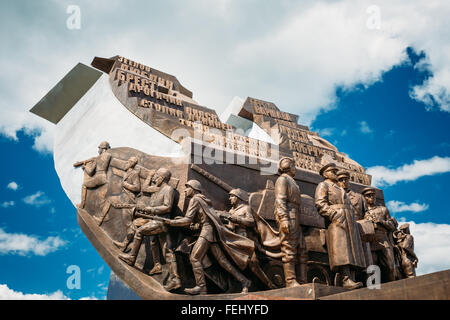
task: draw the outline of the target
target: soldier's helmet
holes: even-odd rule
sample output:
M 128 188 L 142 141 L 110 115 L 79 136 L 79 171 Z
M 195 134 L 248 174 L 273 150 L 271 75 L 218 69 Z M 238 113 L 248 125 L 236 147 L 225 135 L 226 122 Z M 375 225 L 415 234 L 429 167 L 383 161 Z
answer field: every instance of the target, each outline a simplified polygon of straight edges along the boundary
M 102 141 L 104 142 L 101 142 L 99 146 L 98 147 L 98 148 L 105 149 L 109 149 L 111 148 L 109 143 L 106 141 Z
M 196 180 L 189 180 L 185 185 L 186 187 L 190 187 L 195 190 L 201 192 L 202 190 L 202 186 L 200 182 Z
M 409 225 L 410 227 L 409 223 L 405 223 L 401 225 L 400 225 L 398 229 L 404 231 L 402 230 L 407 231 L 408 231 L 409 234 Z
M 165 168 L 160 168 L 155 172 L 165 180 L 163 181 L 169 181 L 171 177 L 171 173 L 170 170 L 169 170 Z
M 239 188 L 235 189 L 234 189 L 229 192 L 230 195 L 233 195 L 242 200 L 247 202 L 248 201 L 248 197 L 247 192 Z
M 282 157 L 278 162 L 278 171 L 282 173 L 285 172 L 287 172 L 291 166 L 292 163 L 295 163 L 293 159 L 289 157 Z

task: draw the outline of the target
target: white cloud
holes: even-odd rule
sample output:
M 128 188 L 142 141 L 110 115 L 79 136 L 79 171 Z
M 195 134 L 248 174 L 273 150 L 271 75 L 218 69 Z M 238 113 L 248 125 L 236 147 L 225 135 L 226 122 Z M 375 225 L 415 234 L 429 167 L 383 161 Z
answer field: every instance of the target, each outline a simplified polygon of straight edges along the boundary
M 335 128 L 322 128 L 324 129 L 319 129 L 317 130 L 318 134 L 322 137 L 332 136 L 335 131 Z
M 5 208 L 11 207 L 15 205 L 15 202 L 13 201 L 6 201 L 2 203 L 1 202 L 0 207 Z
M 372 133 L 372 130 L 368 125 L 366 121 L 363 121 L 359 122 L 360 127 L 359 129 L 362 133 L 367 134 Z
M 7 284 L 0 284 L 0 300 L 71 300 L 70 298 L 63 294 L 63 292 L 59 290 L 49 294 L 45 293 L 41 294 L 31 293 L 24 293 L 10 289 Z M 89 297 L 83 297 L 78 300 L 99 300 L 94 296 Z
M 357 84 L 368 86 L 381 79 L 383 73 L 404 62 L 406 58 L 405 48 L 410 46 L 419 52 L 423 50 L 428 58 L 416 68 L 426 68 L 434 74 L 422 85 L 411 88 L 411 96 L 433 107 L 449 111 L 450 69 L 450 45 L 448 29 L 449 3 L 437 0 L 419 1 L 396 1 L 380 0 L 376 2 L 380 12 L 380 28 L 368 28 L 367 23 L 374 14 L 366 10 L 374 3 L 370 0 L 328 1 L 322 0 L 269 2 L 261 5 L 255 0 L 245 1 L 221 0 L 216 6 L 202 0 L 192 1 L 168 1 L 135 4 L 140 10 L 133 10 L 133 18 L 125 24 L 116 24 L 109 18 L 120 12 L 129 11 L 131 7 L 124 2 L 114 1 L 106 8 L 91 1 L 79 1 L 82 12 L 82 30 L 68 31 L 65 25 L 65 3 L 56 2 L 36 4 L 32 13 L 19 5 L 2 5 L 3 22 L 11 27 L 2 29 L 0 34 L 4 40 L 0 67 L 4 75 L 0 83 L 0 133 L 12 139 L 17 139 L 17 132 L 21 130 L 35 138 L 34 149 L 44 152 L 52 149 L 52 124 L 28 112 L 78 61 L 88 64 L 95 55 L 105 57 L 120 54 L 177 76 L 186 87 L 194 91 L 195 97 L 200 103 L 216 109 L 220 113 L 234 96 L 252 96 L 275 102 L 281 109 L 300 114 L 301 123 L 309 124 L 319 112 L 333 108 L 336 103 L 335 89 L 339 85 L 351 91 Z M 158 12 L 158 16 L 146 20 L 148 11 Z M 95 24 L 90 22 L 88 12 L 94 12 L 96 16 Z
M 450 269 L 450 225 L 446 224 L 422 223 L 408 222 L 410 225 L 410 231 L 414 238 L 415 246 L 415 252 L 419 259 L 417 271 L 418 275 Z
M 49 294 L 25 294 L 21 292 L 15 291 L 11 289 L 5 284 L 0 284 L 0 300 L 71 300 L 66 296 L 59 290 L 53 293 Z
M 16 191 L 18 190 L 19 186 L 15 181 L 11 181 L 7 186 L 7 188 L 11 190 Z
M 17 233 L 7 233 L 2 229 L 0 227 L 0 254 L 12 254 L 23 255 L 21 256 L 32 254 L 40 256 L 44 256 L 52 252 L 56 251 L 66 245 L 67 242 L 58 237 L 50 236 L 43 240 L 41 240 L 36 236 Z
M 38 207 L 51 203 L 51 200 L 46 196 L 44 192 L 40 191 L 37 191 L 36 193 L 25 197 L 23 200 L 25 203 L 33 206 Z
M 372 175 L 372 184 L 378 187 L 386 185 L 393 185 L 400 181 L 412 181 L 424 176 L 432 175 L 449 172 L 450 170 L 450 157 L 444 157 L 434 156 L 433 158 L 422 160 L 416 160 L 411 164 L 406 164 L 393 169 L 382 166 L 377 166 L 371 167 L 366 170 L 368 174 Z
M 400 201 L 392 200 L 387 202 L 387 206 L 389 210 L 393 213 L 404 212 L 415 212 L 415 213 L 424 211 L 428 209 L 430 205 L 426 204 L 422 204 L 414 202 L 415 203 L 407 204 L 405 203 Z

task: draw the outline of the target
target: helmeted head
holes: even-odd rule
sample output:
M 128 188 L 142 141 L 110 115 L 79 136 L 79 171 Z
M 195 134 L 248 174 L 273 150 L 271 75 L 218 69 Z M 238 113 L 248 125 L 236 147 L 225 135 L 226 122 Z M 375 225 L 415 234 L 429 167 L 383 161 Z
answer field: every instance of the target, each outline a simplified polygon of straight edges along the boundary
M 185 190 L 186 197 L 190 197 L 194 195 L 195 193 L 202 192 L 202 186 L 200 182 L 196 180 L 189 180 L 185 185 L 186 189 Z
M 409 223 L 405 223 L 401 225 L 400 225 L 398 229 L 404 233 L 409 234 L 410 234 L 410 230 L 409 227 L 410 227 Z
M 239 201 L 239 199 L 244 202 L 247 202 L 248 200 L 248 196 L 246 192 L 243 190 L 238 188 L 230 191 L 229 194 L 230 203 L 233 205 L 237 204 Z
M 335 163 L 331 162 L 322 167 L 319 172 L 321 176 L 322 176 L 327 179 L 329 179 L 333 181 L 337 181 L 337 177 L 336 174 L 338 170 Z
M 286 173 L 292 176 L 295 176 L 296 169 L 295 168 L 295 160 L 289 157 L 282 157 L 278 162 L 278 171 L 280 174 L 285 173 Z
M 345 171 L 346 170 L 341 170 L 337 172 L 337 179 L 339 186 L 345 189 L 347 189 L 349 188 L 349 184 L 350 176 L 349 172 Z
M 364 188 L 361 193 L 362 193 L 369 205 L 373 205 L 375 204 L 376 196 L 376 191 L 375 189 L 371 187 L 366 187 L 368 188 Z
M 109 143 L 107 141 L 103 141 L 99 144 L 98 149 L 98 153 L 100 154 L 104 152 L 104 151 L 109 149 L 111 148 Z

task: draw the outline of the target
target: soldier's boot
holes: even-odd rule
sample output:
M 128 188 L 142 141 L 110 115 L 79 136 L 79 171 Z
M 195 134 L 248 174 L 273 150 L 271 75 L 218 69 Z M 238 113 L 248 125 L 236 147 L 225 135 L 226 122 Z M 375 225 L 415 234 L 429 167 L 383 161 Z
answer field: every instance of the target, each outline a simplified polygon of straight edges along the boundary
M 160 260 L 160 255 L 158 243 L 157 241 L 152 241 L 151 244 L 151 249 L 152 257 L 154 262 L 154 266 L 150 272 L 149 273 L 150 275 L 163 273 L 162 272 L 162 266 Z
M 287 288 L 300 286 L 300 284 L 296 281 L 295 264 L 292 262 L 288 262 L 283 264 L 284 273 L 285 279 L 285 283 Z
M 349 276 L 344 276 L 342 283 L 342 287 L 346 289 L 351 289 L 349 290 L 357 289 L 363 287 L 363 286 L 362 282 L 356 282 L 352 280 Z
M 125 252 L 127 248 L 130 243 L 131 242 L 127 239 L 125 239 L 125 240 L 121 242 L 117 241 L 114 241 L 113 239 L 113 244 L 120 250 L 123 252 Z
M 307 263 L 303 262 L 300 262 L 299 265 L 299 282 L 300 284 L 304 284 L 308 283 L 307 276 Z
M 170 253 L 166 254 L 166 261 L 168 264 L 170 277 L 168 283 L 163 287 L 168 291 L 170 291 L 178 289 L 181 287 L 181 280 L 178 274 L 176 259 L 175 255 L 173 253 Z
M 346 289 L 350 289 L 351 290 L 363 287 L 363 286 L 362 282 L 356 282 L 352 279 L 354 276 L 354 272 L 350 271 L 350 268 L 348 267 L 344 267 L 342 271 L 342 272 L 344 275 L 344 277 L 342 281 L 342 287 Z
M 133 240 L 134 236 L 134 233 L 128 233 L 125 239 L 121 242 L 113 240 L 113 244 L 119 249 L 123 252 L 125 252 L 127 249 L 129 245 Z
M 205 277 L 203 269 L 204 268 L 200 265 L 202 264 L 198 262 L 196 263 L 192 263 L 193 267 L 193 271 L 196 282 L 196 286 L 192 288 L 187 288 L 184 290 L 187 294 L 194 295 L 203 294 L 207 294 L 207 291 Z
M 132 248 L 130 254 L 127 254 L 123 253 L 119 255 L 119 258 L 131 266 L 134 266 L 142 241 L 142 237 L 135 237 Z

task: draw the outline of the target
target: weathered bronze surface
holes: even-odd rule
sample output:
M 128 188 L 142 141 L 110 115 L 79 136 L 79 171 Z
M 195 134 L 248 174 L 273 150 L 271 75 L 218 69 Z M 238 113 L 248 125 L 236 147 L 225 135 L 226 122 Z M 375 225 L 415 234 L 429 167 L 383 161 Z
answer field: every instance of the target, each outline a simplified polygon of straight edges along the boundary
M 209 298 L 234 298 L 253 292 L 273 291 L 274 296 L 291 297 L 295 291 L 301 296 L 305 286 L 323 284 L 352 290 L 366 285 L 366 268 L 374 263 L 382 267 L 384 282 L 414 276 L 418 260 L 414 253 L 413 239 L 407 225 L 399 228 L 385 207 L 382 190 L 369 187 L 371 180 L 364 168 L 338 151 L 334 146 L 304 126 L 297 124 L 298 116 L 281 111 L 272 103 L 252 98 L 246 100 L 238 115 L 255 123 L 273 137 L 277 145 L 247 137 L 235 127 L 220 121 L 214 110 L 198 105 L 192 98 L 192 92 L 183 87 L 175 77 L 117 55 L 111 59 L 95 58 L 92 65 L 109 74 L 111 87 L 119 101 L 142 121 L 178 143 L 183 141 L 177 130 L 183 129 L 192 137 L 182 142 L 191 149 L 186 159 L 161 157 L 123 146 L 110 146 L 106 141 L 99 144 L 99 156 L 73 164 L 75 168 L 82 167 L 85 173 L 81 202 L 78 208 L 78 221 L 84 232 L 117 276 L 141 297 L 150 299 Z M 277 169 L 269 174 L 267 167 L 274 163 Z

